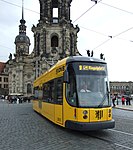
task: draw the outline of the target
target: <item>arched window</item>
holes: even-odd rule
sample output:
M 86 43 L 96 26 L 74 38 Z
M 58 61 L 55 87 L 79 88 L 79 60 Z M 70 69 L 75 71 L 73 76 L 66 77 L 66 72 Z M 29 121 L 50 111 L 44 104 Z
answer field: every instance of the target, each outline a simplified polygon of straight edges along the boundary
M 27 94 L 31 94 L 32 92 L 31 84 L 29 82 L 27 85 Z
M 58 47 L 58 37 L 57 36 L 53 36 L 51 39 L 51 47 Z

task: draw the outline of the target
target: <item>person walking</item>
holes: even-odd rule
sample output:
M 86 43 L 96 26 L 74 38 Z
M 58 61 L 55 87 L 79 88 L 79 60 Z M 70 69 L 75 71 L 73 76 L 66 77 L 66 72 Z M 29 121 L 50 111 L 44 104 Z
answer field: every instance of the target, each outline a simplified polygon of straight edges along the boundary
M 122 101 L 122 105 L 125 105 L 125 98 L 126 97 L 122 96 L 121 101 Z
M 127 95 L 126 101 L 126 105 L 131 105 L 131 101 L 130 103 L 131 98 L 128 96 Z
M 117 106 L 115 104 L 116 96 L 114 95 L 112 99 L 113 107 Z

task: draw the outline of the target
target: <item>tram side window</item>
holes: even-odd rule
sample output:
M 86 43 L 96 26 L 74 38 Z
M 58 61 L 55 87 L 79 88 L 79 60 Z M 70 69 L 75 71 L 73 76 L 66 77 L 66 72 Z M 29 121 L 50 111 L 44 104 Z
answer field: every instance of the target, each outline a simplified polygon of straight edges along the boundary
M 35 99 L 38 99 L 38 94 L 39 96 L 38 92 L 39 93 L 37 88 L 35 88 L 34 91 L 34 95 Z
M 57 85 L 56 90 L 56 100 L 57 104 L 63 104 L 63 78 L 61 77 L 62 78 L 58 78 L 57 80 L 57 84 L 56 87 Z
M 34 93 L 35 99 L 40 100 L 42 100 L 43 94 L 42 95 L 43 92 L 41 91 L 43 90 L 38 87 L 34 89 Z
M 55 86 L 54 81 L 51 81 L 50 84 L 51 97 L 51 102 L 54 103 L 55 99 Z
M 50 86 L 49 83 L 45 83 L 43 86 L 43 93 L 44 101 L 46 102 L 50 101 L 49 100 L 50 92 L 49 94 L 50 90 Z
M 38 99 L 41 100 L 43 99 L 43 93 L 42 89 L 39 89 L 38 95 Z
M 54 81 L 50 81 L 46 83 L 43 85 L 43 94 L 44 100 L 45 102 L 54 103 L 54 97 L 55 93 L 54 89 L 55 85 L 54 87 Z
M 49 92 L 48 90 L 49 96 L 48 95 L 49 99 L 48 97 L 49 103 L 54 103 L 54 93 L 55 95 L 54 90 L 54 81 L 52 80 L 53 81 L 49 81 Z

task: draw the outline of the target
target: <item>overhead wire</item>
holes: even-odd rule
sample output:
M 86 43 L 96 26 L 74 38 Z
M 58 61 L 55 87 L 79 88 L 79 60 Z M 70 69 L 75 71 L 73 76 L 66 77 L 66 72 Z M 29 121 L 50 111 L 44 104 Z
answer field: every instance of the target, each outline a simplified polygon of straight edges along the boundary
M 119 33 L 112 37 L 116 37 L 128 31 L 133 29 L 133 27 L 132 27 L 130 28 L 129 28 Z
M 133 29 L 133 27 L 130 28 L 119 33 L 114 36 L 108 35 L 106 35 L 100 32 L 98 32 L 94 30 L 86 28 L 82 26 L 80 26 L 81 28 L 92 31 L 93 32 L 97 33 L 104 36 L 107 36 L 109 39 L 106 40 L 99 45 L 94 48 L 93 50 L 94 50 L 101 46 L 109 41 L 113 38 L 117 38 L 116 37 L 118 38 L 118 36 L 132 29 Z M 133 16 L 133 13 L 128 11 L 114 6 L 101 2 L 103 0 L 100 0 L 99 2 L 98 0 L 98 4 L 100 2 L 100 3 L 113 8 L 124 12 L 127 13 L 132 14 Z M 93 5 L 82 14 L 75 20 L 74 19 L 73 23 L 77 21 L 78 20 L 83 16 L 97 4 L 96 2 L 94 5 Z M 126 41 L 133 42 L 133 40 L 128 40 Z M 125 40 L 127 39 L 120 38 L 119 39 Z
M 118 37 L 120 35 L 132 29 L 133 29 L 133 27 L 130 28 L 123 31 L 119 33 L 114 36 L 102 33 L 91 29 L 85 28 L 87 27 L 79 26 L 79 27 L 92 32 L 99 34 L 103 36 L 105 36 L 111 38 L 115 38 L 113 37 L 124 40 L 131 42 L 133 42 L 133 40 L 126 39 Z
M 21 8 L 22 8 L 22 6 L 9 2 L 5 0 L 0 0 L 1 1 L 3 2 L 11 5 L 14 6 Z M 26 8 L 23 9 L 30 11 L 34 13 L 41 14 L 33 10 Z M 1 47 L 12 50 L 14 50 L 6 46 L 0 44 Z M 5 57 L 7 56 L 2 56 Z M 2 57 L 1 55 L 0 57 Z
M 129 42 L 133 42 L 133 40 L 125 39 L 126 38 L 117 37 L 117 39 L 123 40 Z
M 82 14 L 76 19 L 73 21 L 73 23 L 77 21 L 78 20 L 83 16 L 94 7 L 97 3 L 101 3 L 102 4 L 113 8 L 124 12 L 127 13 L 132 14 L 133 16 L 133 12 L 128 11 L 114 6 L 108 4 L 100 1 L 102 1 L 103 0 L 98 1 L 96 1 L 98 2 L 93 5 Z
M 114 6 L 108 4 L 103 2 L 101 2 L 101 4 L 111 7 L 118 10 L 122 11 L 126 13 L 128 13 L 132 15 L 133 15 L 133 12 L 128 11 Z
M 96 6 L 96 4 L 101 2 L 103 0 L 98 0 L 100 1 L 96 1 L 98 2 L 93 5 L 83 13 L 76 19 L 72 22 L 74 23 L 78 20 L 83 16 L 95 6 Z
M 107 6 L 117 9 L 126 13 L 132 14 L 133 16 L 133 12 L 128 11 L 114 6 L 100 1 L 102 1 L 102 0 L 98 1 L 97 2 L 97 3 L 95 3 L 92 7 L 92 8 L 98 3 L 101 2 L 99 3 Z M 0 0 L 1 1 L 14 6 L 21 8 L 22 6 L 9 2 L 5 0 Z M 91 6 L 90 8 L 85 11 L 82 15 L 77 18 L 74 22 L 78 20 L 79 19 L 91 9 Z M 31 11 L 35 13 L 40 14 L 39 12 L 26 8 L 23 8 L 30 11 Z
M 94 32 L 101 35 L 105 36 L 109 36 L 108 35 L 94 30 L 86 28 L 87 27 L 80 26 L 79 27 L 89 31 Z
M 5 0 L 0 0 L 1 1 L 6 3 L 17 7 L 22 8 L 22 6 L 9 2 Z M 24 9 L 35 13 L 40 14 L 40 13 L 30 9 L 26 8 L 24 8 Z
M 91 50 L 93 51 L 106 43 L 111 40 L 111 39 L 112 38 L 108 39 L 103 42 Z
M 133 16 L 133 12 L 130 12 L 126 10 L 113 6 L 103 2 L 100 2 L 103 0 L 99 0 L 98 2 L 93 5 L 82 14 L 76 19 L 73 21 L 73 23 L 77 21 L 82 17 L 89 11 L 98 3 L 101 3 L 102 4 L 113 8 L 124 12 L 127 13 L 132 14 Z M 88 29 L 84 27 L 81 27 L 87 30 L 89 30 L 96 33 L 106 36 L 107 36 L 110 38 L 108 39 L 93 49 L 93 50 L 101 46 L 113 38 L 115 38 L 124 33 L 132 29 L 133 29 L 133 27 L 130 28 L 119 33 L 114 36 L 108 35 L 102 34 L 104 33 L 99 32 L 89 29 Z M 1 1 L 14 6 L 21 8 L 21 6 L 7 1 L 5 0 L 0 0 Z M 26 8 L 23 9 L 25 9 L 32 12 L 39 14 L 40 14 L 40 13 L 30 9 Z M 131 42 L 133 42 L 133 40 L 128 40 Z M 6 46 L 1 45 L 0 46 L 4 47 Z M 121 39 L 123 38 L 118 38 L 120 39 Z
M 110 38 L 106 40 L 99 45 L 92 49 L 94 50 L 103 45 L 109 41 L 113 38 L 117 38 L 116 37 L 118 38 L 118 36 L 132 29 L 133 29 L 133 27 L 130 28 L 119 33 L 114 36 L 108 35 L 103 34 L 103 33 L 92 30 L 81 26 L 81 28 L 83 28 L 87 30 L 89 30 L 93 32 L 97 33 L 104 36 L 108 36 Z M 133 13 L 125 10 L 111 5 L 101 2 L 101 4 L 103 4 L 116 9 L 130 14 L 133 14 Z M 79 19 L 86 13 L 84 13 L 79 17 L 77 18 Z M 133 42 L 133 40 L 128 40 L 126 41 Z M 127 39 L 120 38 L 119 39 L 125 40 Z M 97 4 L 92 5 L 94 6 Z
M 106 40 L 99 45 L 92 49 L 94 50 L 98 48 L 112 39 L 113 39 L 122 34 L 128 31 L 133 29 L 133 27 L 129 28 L 113 36 L 107 36 L 110 38 Z M 129 42 L 133 42 L 132 40 L 129 40 Z M 121 39 L 123 38 L 118 38 Z

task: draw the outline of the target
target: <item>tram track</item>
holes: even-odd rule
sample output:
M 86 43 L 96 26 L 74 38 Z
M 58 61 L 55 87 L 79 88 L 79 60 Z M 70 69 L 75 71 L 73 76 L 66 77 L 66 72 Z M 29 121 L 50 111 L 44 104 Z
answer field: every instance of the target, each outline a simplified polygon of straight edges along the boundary
M 122 134 L 123 131 L 123 133 L 132 134 L 133 136 L 133 120 L 122 118 L 114 118 L 115 120 L 115 130 L 117 133 L 121 133 L 119 132 L 120 130 Z M 113 129 L 112 130 L 113 132 Z
M 119 147 L 123 148 L 127 150 L 133 150 L 133 148 L 125 146 L 121 144 L 114 142 L 113 142 L 110 140 L 99 137 L 93 135 L 89 135 L 89 137 L 90 137 L 101 140 L 109 144 L 110 144 L 111 147 L 115 150 Z
M 126 142 L 125 143 L 121 143 L 115 142 L 110 139 L 104 139 L 108 136 L 104 137 L 100 137 L 101 132 L 103 135 L 104 133 L 104 131 L 98 131 L 95 135 L 95 132 L 89 133 L 91 132 L 85 133 L 84 131 L 84 134 L 90 137 L 103 141 L 107 143 L 115 150 L 119 148 L 123 148 L 125 150 L 133 150 L 133 147 L 131 147 L 124 145 Z M 129 138 L 130 140 L 132 136 L 133 138 L 133 134 L 131 133 L 129 133 L 117 130 L 112 129 L 108 129 L 108 131 L 109 131 L 122 134 L 130 137 Z
M 111 129 L 107 129 L 114 132 L 121 133 L 126 135 L 133 136 L 133 134 L 131 133 L 129 133 L 117 130 Z

